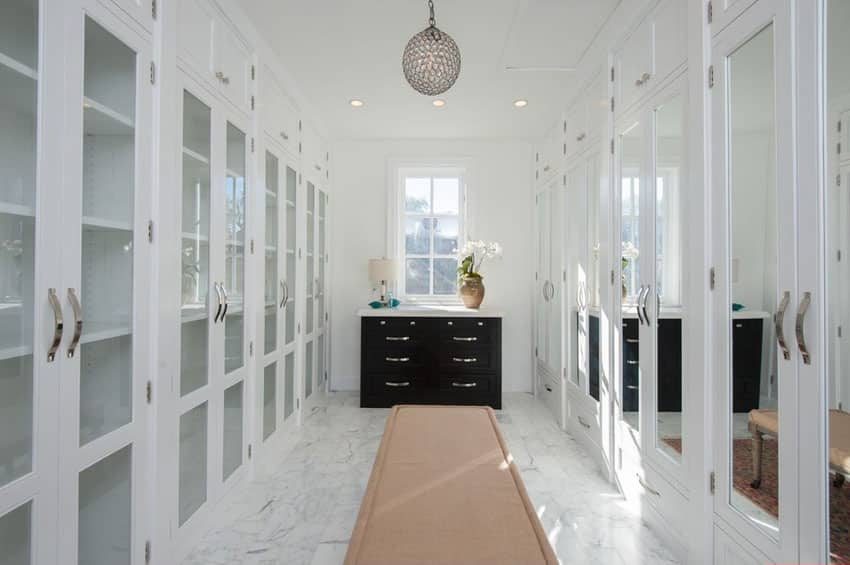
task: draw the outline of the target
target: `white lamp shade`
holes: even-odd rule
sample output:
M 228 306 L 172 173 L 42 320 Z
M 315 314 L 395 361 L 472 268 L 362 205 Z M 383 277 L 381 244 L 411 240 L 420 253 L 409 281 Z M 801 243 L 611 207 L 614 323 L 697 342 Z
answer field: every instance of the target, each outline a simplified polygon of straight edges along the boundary
M 396 281 L 398 270 L 398 261 L 393 259 L 370 259 L 368 268 L 369 270 L 369 278 L 371 282 L 392 281 Z

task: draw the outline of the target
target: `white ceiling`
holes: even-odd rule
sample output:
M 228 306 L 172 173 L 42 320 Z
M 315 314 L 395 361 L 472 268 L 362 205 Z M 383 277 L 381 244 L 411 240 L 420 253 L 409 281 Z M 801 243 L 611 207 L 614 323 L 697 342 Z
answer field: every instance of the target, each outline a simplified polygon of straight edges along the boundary
M 427 26 L 427 1 L 421 0 L 241 0 L 242 7 L 326 122 L 332 136 L 339 138 L 395 138 L 530 137 L 541 135 L 576 91 L 576 72 L 569 70 L 578 67 L 584 53 L 621 0 L 435 0 L 437 25 L 454 38 L 461 50 L 462 66 L 459 81 L 443 97 L 447 103 L 444 108 L 433 108 L 430 98 L 417 93 L 406 83 L 401 70 L 401 54 L 410 37 Z M 523 97 L 530 102 L 524 109 L 513 108 L 512 101 Z M 347 104 L 351 98 L 363 99 L 366 105 L 358 110 Z M 507 70 L 507 67 L 533 68 L 537 70 Z

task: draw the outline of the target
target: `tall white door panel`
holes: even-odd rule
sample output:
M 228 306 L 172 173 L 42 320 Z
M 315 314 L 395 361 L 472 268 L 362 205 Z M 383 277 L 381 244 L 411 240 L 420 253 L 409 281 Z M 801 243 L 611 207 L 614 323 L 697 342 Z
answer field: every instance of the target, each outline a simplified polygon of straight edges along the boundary
M 712 295 L 713 305 L 714 365 L 709 372 L 716 376 L 715 428 L 716 518 L 747 539 L 773 561 L 798 561 L 799 502 L 798 451 L 798 357 L 794 341 L 795 316 L 800 298 L 797 275 L 803 265 L 797 239 L 795 210 L 804 201 L 795 183 L 792 121 L 791 32 L 790 3 L 785 0 L 760 0 L 715 37 L 712 48 L 714 85 L 711 91 L 713 180 L 713 236 L 715 288 Z M 761 332 L 767 345 L 756 369 L 745 345 L 747 332 Z M 754 326 L 748 328 L 742 314 L 755 310 L 769 313 Z M 743 401 L 754 387 L 759 387 L 756 402 Z M 751 374 L 756 371 L 766 371 L 766 380 Z
M 144 557 L 147 493 L 148 423 L 147 384 L 152 368 L 150 353 L 149 293 L 152 267 L 147 225 L 150 217 L 152 89 L 149 76 L 151 52 L 148 40 L 95 3 L 85 9 L 68 6 L 67 45 L 80 45 L 82 50 L 71 50 L 66 58 L 66 126 L 62 237 L 64 242 L 62 286 L 59 298 L 67 314 L 60 391 L 60 475 L 59 490 L 60 554 L 73 563 L 119 564 L 143 563 Z

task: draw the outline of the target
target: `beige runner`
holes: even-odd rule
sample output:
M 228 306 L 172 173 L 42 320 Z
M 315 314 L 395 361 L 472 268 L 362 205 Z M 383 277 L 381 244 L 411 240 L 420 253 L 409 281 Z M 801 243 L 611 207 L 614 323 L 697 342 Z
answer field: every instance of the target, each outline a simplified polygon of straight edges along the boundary
M 499 430 L 493 410 L 486 407 L 425 406 L 395 406 L 389 416 L 346 556 L 345 565 L 402 564 L 553 564 L 558 563 Z

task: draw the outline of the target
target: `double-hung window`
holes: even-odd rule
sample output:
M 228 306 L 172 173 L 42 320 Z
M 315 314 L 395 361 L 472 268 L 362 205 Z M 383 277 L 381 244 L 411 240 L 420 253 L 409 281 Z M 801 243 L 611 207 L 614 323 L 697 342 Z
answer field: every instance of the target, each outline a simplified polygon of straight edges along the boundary
M 413 300 L 444 299 L 455 296 L 457 291 L 457 250 L 463 244 L 464 228 L 464 176 L 462 170 L 455 168 L 435 168 L 431 169 L 399 169 L 399 197 L 398 245 L 401 261 L 400 286 L 401 294 Z

